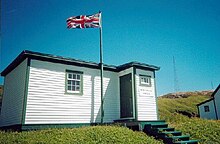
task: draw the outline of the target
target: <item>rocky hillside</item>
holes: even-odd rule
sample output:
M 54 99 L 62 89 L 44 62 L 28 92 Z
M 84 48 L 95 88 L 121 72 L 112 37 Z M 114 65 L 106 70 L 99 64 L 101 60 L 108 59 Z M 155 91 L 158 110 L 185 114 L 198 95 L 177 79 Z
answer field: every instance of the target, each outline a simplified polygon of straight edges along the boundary
M 208 90 L 204 91 L 200 91 L 188 92 L 181 92 L 173 93 L 169 93 L 165 95 L 159 97 L 166 98 L 174 99 L 177 98 L 186 98 L 190 96 L 196 96 L 197 95 L 202 96 L 200 95 L 205 96 L 209 96 L 210 98 L 213 92 L 213 90 Z

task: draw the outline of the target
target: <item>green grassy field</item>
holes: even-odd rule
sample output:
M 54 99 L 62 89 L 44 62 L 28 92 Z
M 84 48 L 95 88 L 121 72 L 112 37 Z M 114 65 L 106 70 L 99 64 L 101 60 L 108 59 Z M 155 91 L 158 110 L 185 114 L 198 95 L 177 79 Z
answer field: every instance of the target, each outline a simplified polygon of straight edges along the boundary
M 152 137 L 150 137 L 145 134 L 141 132 L 135 132 L 124 127 L 114 126 L 95 126 L 91 127 L 87 127 L 68 129 L 51 129 L 34 131 L 14 132 L 6 132 L 0 131 L 0 143 L 9 144 L 19 143 L 22 144 L 29 144 L 35 143 L 39 144 L 66 143 L 83 144 L 87 143 L 91 144 L 110 143 L 110 144 L 117 143 L 119 144 L 124 143 L 129 143 L 144 144 L 142 143 L 153 144 L 162 143 L 161 141 L 157 141 Z M 166 120 L 170 127 L 175 127 L 176 129 L 181 131 L 185 134 L 190 134 L 192 139 L 199 139 L 201 143 L 216 144 L 220 143 L 220 121 L 208 120 L 199 119 L 196 104 L 201 102 L 210 98 L 211 97 L 198 95 L 194 95 L 186 98 L 178 98 L 174 99 L 166 98 L 159 98 L 158 103 L 160 118 L 162 120 Z
M 68 129 L 56 129 L 40 130 L 36 131 L 20 132 L 0 132 L 0 143 L 9 144 L 19 143 L 20 144 L 48 144 L 61 143 L 68 144 L 66 143 L 79 144 L 134 144 L 145 144 L 143 143 L 152 144 L 159 144 L 163 142 L 161 142 L 156 140 L 152 137 L 147 136 L 142 132 L 135 132 L 124 127 L 114 126 L 90 126 L 92 127 L 87 127 Z
M 179 98 L 175 99 L 163 98 L 159 98 L 158 101 L 160 117 L 160 119 L 163 119 L 167 121 L 171 127 L 175 127 L 177 130 L 181 130 L 184 134 L 190 134 L 193 139 L 199 139 L 201 144 L 202 143 L 219 144 L 220 142 L 220 121 L 212 120 L 206 120 L 198 118 L 198 113 L 196 105 L 197 104 L 201 102 L 210 98 L 210 97 L 205 96 L 201 96 L 195 95 L 196 96 L 191 96 L 187 98 Z

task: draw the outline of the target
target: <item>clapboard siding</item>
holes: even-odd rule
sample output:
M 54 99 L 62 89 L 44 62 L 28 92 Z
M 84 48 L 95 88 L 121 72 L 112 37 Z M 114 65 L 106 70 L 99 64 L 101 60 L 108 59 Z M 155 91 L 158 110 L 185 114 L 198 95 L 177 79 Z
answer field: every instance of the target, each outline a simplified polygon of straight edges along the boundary
M 136 83 L 136 88 L 137 106 L 138 120 L 157 120 L 157 110 L 156 103 L 155 86 L 154 74 L 152 71 L 148 71 L 144 70 L 136 69 L 135 81 Z M 151 85 L 150 87 L 144 86 L 140 86 L 140 80 L 139 75 L 146 75 L 151 76 Z M 145 91 L 146 94 L 145 95 L 143 91 Z
M 200 117 L 206 119 L 216 119 L 216 116 L 214 104 L 213 100 L 212 100 L 210 101 L 209 101 L 199 106 Z M 209 110 L 211 110 L 209 112 L 205 112 L 205 110 L 204 106 L 209 106 Z
M 27 100 L 26 115 L 25 124 L 40 124 L 69 123 L 81 123 L 100 122 L 100 107 L 101 103 L 100 92 L 100 78 L 98 69 L 92 69 L 84 67 L 80 67 L 41 61 L 33 60 L 32 59 L 30 68 L 29 83 Z M 118 81 L 117 73 L 113 72 L 105 71 L 104 74 L 104 100 L 105 98 L 104 109 L 105 113 L 104 120 L 105 122 L 114 120 L 119 118 L 119 103 L 117 102 L 119 98 Z M 83 95 L 65 94 L 65 70 L 83 71 Z
M 4 91 L 2 105 L 1 113 L 0 126 L 6 126 L 10 125 L 21 124 L 22 120 L 22 114 L 23 104 L 25 89 L 26 72 L 27 68 L 27 59 L 25 60 L 8 74 L 5 76 L 4 87 Z

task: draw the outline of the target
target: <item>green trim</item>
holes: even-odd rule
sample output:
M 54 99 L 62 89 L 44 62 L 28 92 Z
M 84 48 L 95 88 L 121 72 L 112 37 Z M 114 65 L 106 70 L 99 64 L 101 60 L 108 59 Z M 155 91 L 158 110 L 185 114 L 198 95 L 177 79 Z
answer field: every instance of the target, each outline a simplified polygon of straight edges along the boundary
M 153 71 L 153 78 L 157 77 L 156 76 L 155 71 Z
M 156 66 L 143 63 L 136 62 L 132 61 L 134 62 L 130 62 L 119 66 L 117 66 L 117 71 L 119 72 L 129 68 L 134 67 L 144 70 L 155 71 L 155 70 L 159 70 L 161 68 Z
M 21 124 L 25 124 L 26 110 L 27 103 L 28 89 L 29 82 L 30 68 L 31 59 L 29 58 L 27 58 L 27 64 L 26 71 L 25 86 L 24 95 L 23 104 L 22 115 Z
M 82 96 L 84 94 L 82 93 L 71 93 L 66 91 L 64 94 L 67 95 L 71 95 Z
M 216 106 L 215 99 L 215 97 L 212 98 L 214 98 L 213 100 L 215 111 L 217 121 L 218 119 L 218 115 Z
M 21 129 L 22 131 L 27 130 L 39 130 L 51 128 L 77 128 L 81 127 L 90 126 L 93 124 L 89 123 L 76 123 L 72 124 L 70 123 L 68 124 L 26 124 L 22 125 Z
M 65 76 L 65 94 L 68 95 L 83 95 L 83 72 L 81 71 L 67 70 L 66 69 Z M 67 88 L 68 88 L 67 84 L 68 86 L 67 82 L 68 83 L 67 77 L 67 73 L 81 74 L 80 75 L 81 79 L 80 83 L 81 81 L 80 88 L 80 93 L 72 93 L 68 92 Z
M 136 78 L 135 77 L 136 73 L 136 69 L 137 68 L 133 67 L 133 77 L 134 87 L 133 85 L 134 89 L 134 100 L 135 114 L 135 120 L 138 120 L 138 111 L 137 108 L 138 110 L 137 105 L 137 95 L 136 91 L 137 93 L 136 88 Z
M 138 121 L 140 124 L 143 131 L 145 125 L 150 125 L 148 124 L 153 125 L 162 124 L 166 124 L 165 120 L 155 120 L 151 121 Z
M 197 106 L 198 112 L 198 116 L 200 119 L 200 113 L 199 106 Z
M 58 124 L 24 124 L 12 125 L 8 126 L 0 127 L 1 130 L 16 130 L 20 131 L 33 130 L 38 130 L 54 128 L 78 128 L 83 127 L 94 126 L 101 125 L 99 126 L 106 125 L 114 125 L 129 126 L 133 126 L 137 125 L 141 126 L 142 130 L 146 124 L 157 125 L 165 124 L 167 123 L 163 120 L 162 120 L 154 121 L 156 120 L 150 121 L 125 121 L 117 120 L 117 121 L 105 123 L 72 123 L 62 124 L 64 123 Z
M 72 73 L 83 74 L 83 72 L 81 71 L 70 70 L 66 69 L 66 73 Z
M 158 103 L 158 99 L 157 94 L 156 84 L 155 71 L 154 72 L 154 81 L 155 95 L 156 109 L 157 116 L 157 120 L 161 119 L 159 117 Z
M 77 128 L 84 127 L 102 125 L 111 125 L 116 123 L 110 122 L 106 123 L 72 123 L 62 124 L 64 123 L 60 124 L 24 124 L 20 126 L 22 131 L 29 130 L 39 130 L 53 128 Z

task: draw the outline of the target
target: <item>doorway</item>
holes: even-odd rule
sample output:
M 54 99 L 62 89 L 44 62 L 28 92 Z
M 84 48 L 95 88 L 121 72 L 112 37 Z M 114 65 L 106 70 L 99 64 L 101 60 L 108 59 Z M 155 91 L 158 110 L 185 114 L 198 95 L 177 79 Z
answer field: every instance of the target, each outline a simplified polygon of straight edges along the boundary
M 132 87 L 132 75 L 131 73 L 120 77 L 120 117 L 123 118 L 133 118 L 133 104 Z

